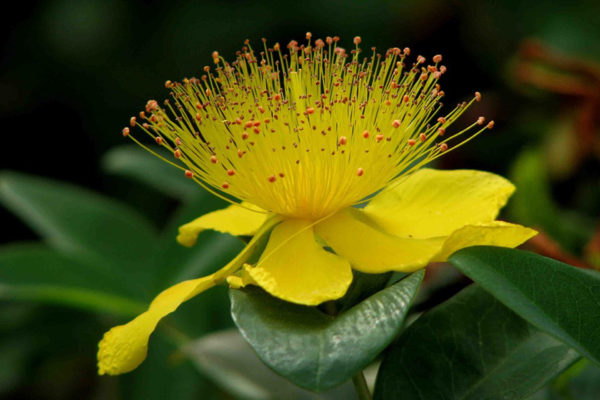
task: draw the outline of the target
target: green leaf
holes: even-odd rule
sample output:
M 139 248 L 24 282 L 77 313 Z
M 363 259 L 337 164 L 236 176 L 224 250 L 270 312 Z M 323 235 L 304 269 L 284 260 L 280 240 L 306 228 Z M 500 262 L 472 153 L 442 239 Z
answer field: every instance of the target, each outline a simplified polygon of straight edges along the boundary
M 503 248 L 482 246 L 469 248 L 459 251 L 450 257 L 449 261 L 466 275 L 475 281 L 508 307 L 535 326 L 569 345 L 591 360 L 600 363 L 600 341 L 597 337 L 600 333 L 600 275 L 573 267 L 563 263 L 525 251 Z
M 121 280 L 116 277 L 106 276 L 103 271 L 93 265 L 87 265 L 78 260 L 70 258 L 40 244 L 20 244 L 0 247 L 0 298 L 9 299 L 29 300 L 68 305 L 95 311 L 109 312 L 117 315 L 128 316 L 133 316 L 144 310 L 145 306 L 134 299 L 128 286 Z
M 300 386 L 309 389 L 319 391 L 333 387 L 349 379 L 368 365 L 392 340 L 401 328 L 408 309 L 417 292 L 424 275 L 424 271 L 419 271 L 388 288 L 375 294 L 352 308 L 334 318 L 321 312 L 315 308 L 296 305 L 276 299 L 255 287 L 244 290 L 230 290 L 232 316 L 242 334 L 263 361 L 276 372 Z
M 157 233 L 147 220 L 128 207 L 103 196 L 66 184 L 13 172 L 5 172 L 0 175 L 0 201 L 22 219 L 54 248 L 71 255 L 76 255 L 102 266 L 107 272 L 119 276 L 130 284 L 147 289 L 150 277 L 147 268 L 152 263 L 154 247 L 157 241 Z
M 180 199 L 195 196 L 198 192 L 203 190 L 200 186 L 186 178 L 182 171 L 168 164 L 159 158 L 149 153 L 136 145 L 124 145 L 112 149 L 105 154 L 102 159 L 102 167 L 106 172 L 120 175 L 137 180 L 149 186 L 170 197 Z M 164 154 L 165 158 L 172 159 L 172 155 Z M 161 149 L 156 149 L 159 154 Z
M 312 399 L 351 399 L 356 398 L 352 385 L 348 384 L 340 386 L 325 393 L 318 394 L 301 389 L 287 380 L 276 374 L 263 364 L 236 328 L 208 335 L 185 346 L 183 350 L 203 373 L 228 392 L 239 398 L 260 400 L 265 399 L 307 400 Z
M 378 400 L 388 399 L 419 400 L 454 399 L 468 400 L 521 399 L 534 393 L 577 359 L 579 355 L 573 350 L 530 325 L 478 286 L 473 285 L 425 314 L 404 331 L 400 337 L 386 352 L 377 377 L 374 398 Z

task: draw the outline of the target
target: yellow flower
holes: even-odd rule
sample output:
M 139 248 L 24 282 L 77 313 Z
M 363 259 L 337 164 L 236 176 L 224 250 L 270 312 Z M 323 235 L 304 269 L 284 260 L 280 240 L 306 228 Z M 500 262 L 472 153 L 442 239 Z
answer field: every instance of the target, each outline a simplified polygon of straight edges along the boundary
M 247 43 L 231 65 L 214 52 L 214 73 L 207 66 L 201 79 L 184 79 L 183 83 L 166 82 L 172 98 L 161 107 L 154 99 L 147 103 L 146 110 L 130 120 L 174 156 L 173 164 L 204 188 L 232 203 L 228 208 L 207 214 L 181 227 L 177 241 L 191 247 L 202 230 L 211 229 L 235 235 L 254 236 L 243 251 L 224 268 L 209 276 L 180 283 L 158 294 L 147 311 L 128 323 L 109 330 L 100 343 L 98 357 L 99 374 L 118 374 L 134 370 L 146 357 L 148 339 L 160 319 L 175 310 L 182 302 L 225 280 L 235 289 L 252 283 L 283 300 L 305 305 L 315 305 L 344 296 L 352 280 L 352 269 L 368 273 L 417 270 L 432 261 L 443 261 L 457 249 L 482 244 L 515 247 L 535 234 L 532 229 L 494 220 L 515 187 L 500 176 L 472 170 L 440 171 L 419 168 L 494 125 L 480 117 L 465 129 L 450 135 L 447 128 L 475 101 L 481 100 L 479 93 L 443 117 L 437 117 L 443 92 L 437 82 L 445 69 L 438 54 L 429 66 L 422 55 L 407 65 L 408 49 L 389 49 L 383 57 L 374 51 L 371 57 L 359 58 L 359 37 L 353 39 L 356 47 L 350 54 L 337 45 L 338 37 L 312 42 L 308 33 L 306 46 L 292 40 L 285 55 L 278 44 L 257 54 Z M 246 263 L 261 242 L 268 237 L 266 248 L 254 266 Z M 151 152 L 126 127 L 122 133 Z

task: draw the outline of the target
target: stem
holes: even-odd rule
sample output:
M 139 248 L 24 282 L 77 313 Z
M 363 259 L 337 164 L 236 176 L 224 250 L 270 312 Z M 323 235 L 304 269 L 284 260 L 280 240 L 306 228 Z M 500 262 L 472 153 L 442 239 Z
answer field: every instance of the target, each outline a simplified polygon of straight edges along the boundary
M 360 400 L 372 400 L 372 397 L 365 379 L 363 372 L 362 371 L 355 375 L 352 379 L 352 381 L 359 399 Z

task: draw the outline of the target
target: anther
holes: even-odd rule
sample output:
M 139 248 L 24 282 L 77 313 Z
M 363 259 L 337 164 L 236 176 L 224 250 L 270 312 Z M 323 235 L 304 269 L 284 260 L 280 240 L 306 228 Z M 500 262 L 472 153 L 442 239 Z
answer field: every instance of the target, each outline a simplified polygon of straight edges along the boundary
M 438 130 L 438 134 L 441 136 L 443 136 L 444 135 L 446 131 L 445 128 L 440 127 Z
M 224 189 L 228 189 L 230 186 L 228 182 L 225 182 L 220 186 Z
M 185 170 L 185 176 L 188 178 L 193 178 L 194 175 L 192 171 L 188 170 Z
M 213 156 L 210 157 L 210 162 L 214 164 L 216 164 L 218 162 L 217 157 L 213 155 Z
M 165 88 L 169 89 L 170 87 L 171 89 L 172 84 L 173 83 L 169 80 L 168 79 L 165 83 Z
M 272 183 L 276 181 L 276 177 L 275 175 L 271 175 L 268 179 L 270 183 L 271 182 Z
M 439 117 L 437 120 L 438 123 L 442 124 L 446 123 L 446 118 L 443 117 Z
M 178 159 L 181 157 L 181 151 L 178 149 L 177 148 L 174 152 L 174 157 Z
M 416 140 L 412 139 L 409 139 L 407 142 L 409 146 L 414 146 L 416 144 Z
M 491 121 L 487 124 L 487 128 L 490 129 L 492 129 L 493 128 L 495 124 L 493 120 Z
M 477 102 L 481 101 L 482 96 L 480 92 L 475 92 L 475 95 L 474 93 L 476 101 L 479 101 Z
M 362 134 L 363 138 L 365 138 L 365 139 L 369 137 L 370 134 L 368 130 L 364 130 Z
M 448 149 L 448 145 L 446 143 L 442 143 L 441 145 L 440 143 L 439 149 L 440 147 L 440 151 L 444 152 L 445 151 Z
M 395 120 L 392 122 L 392 126 L 395 128 L 399 128 L 401 124 L 399 120 Z
M 425 142 L 427 138 L 427 135 L 425 133 L 422 133 L 419 135 L 419 139 L 422 141 L 420 142 Z
M 306 113 L 309 114 L 313 114 L 315 110 L 314 108 L 310 107 L 306 109 Z
M 353 39 L 353 43 L 356 45 L 359 45 L 360 44 L 362 40 L 360 36 L 355 36 Z
M 403 102 L 409 102 L 410 98 L 408 95 L 404 95 L 403 98 Z
M 339 145 L 346 145 L 347 141 L 347 138 L 345 136 L 341 136 L 339 139 Z
M 126 128 L 123 128 L 122 133 L 123 137 L 127 137 L 130 133 L 130 129 L 128 127 L 124 127 Z
M 376 135 L 376 140 L 377 142 L 381 142 L 384 138 L 384 135 L 383 134 L 380 134 Z
M 162 145 L 163 141 L 162 137 L 158 136 L 155 139 L 155 140 L 158 145 Z
M 442 61 L 442 55 L 438 54 L 433 57 L 433 62 L 438 63 Z
M 280 178 L 283 178 L 285 175 L 284 174 L 280 172 L 279 174 L 278 174 Z
M 362 168 L 358 168 L 357 171 L 357 176 L 363 176 L 364 172 L 364 169 Z
M 248 137 L 249 136 L 247 132 L 245 131 L 243 131 L 241 136 L 243 140 L 246 140 Z
M 477 119 L 477 124 L 479 125 L 483 125 L 485 122 L 485 117 L 481 116 Z
M 136 123 L 136 117 L 131 117 L 130 120 L 130 125 L 131 127 L 135 127 Z
M 233 169 L 229 169 L 228 171 L 227 169 L 227 175 L 231 176 L 235 175 L 235 171 Z
M 180 138 L 178 136 L 175 140 L 175 142 L 177 146 L 181 146 L 182 142 Z

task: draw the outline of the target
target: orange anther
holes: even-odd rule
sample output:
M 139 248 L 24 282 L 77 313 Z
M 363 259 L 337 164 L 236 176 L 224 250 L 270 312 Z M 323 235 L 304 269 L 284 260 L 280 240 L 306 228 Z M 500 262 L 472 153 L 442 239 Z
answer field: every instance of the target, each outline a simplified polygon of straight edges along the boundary
M 401 124 L 399 120 L 395 120 L 392 122 L 392 126 L 395 128 L 399 128 Z
M 442 61 L 442 55 L 438 54 L 433 57 L 433 62 L 438 63 Z
M 412 139 L 409 139 L 408 141 L 408 145 L 410 146 L 414 146 L 416 144 L 416 140 Z
M 364 169 L 362 168 L 358 168 L 357 171 L 357 176 L 363 176 L 364 172 Z
M 136 125 L 136 117 L 131 117 L 130 120 L 130 126 L 133 127 Z
M 422 133 L 419 135 L 419 139 L 422 141 L 420 142 L 425 142 L 427 138 L 427 135 L 425 133 Z
M 444 135 L 446 131 L 445 128 L 440 127 L 438 130 L 438 134 L 441 136 L 443 136 Z
M 347 138 L 345 136 L 341 136 L 339 139 L 339 144 L 342 145 L 346 145 L 347 141 Z
M 196 113 L 195 118 L 196 120 L 200 122 L 202 120 L 202 116 L 198 113 Z
M 403 102 L 409 102 L 410 98 L 408 95 L 404 95 L 403 98 Z
M 446 118 L 443 117 L 439 117 L 437 120 L 438 123 L 442 124 L 446 123 Z
M 126 137 L 130 134 L 130 129 L 126 127 L 124 129 L 123 127 L 122 134 L 125 138 Z
M 178 159 L 181 157 L 181 151 L 178 149 L 177 148 L 174 152 L 174 157 Z
M 362 134 L 363 138 L 365 138 L 365 139 L 369 137 L 370 134 L 368 130 L 364 130 Z
M 481 116 L 477 119 L 477 124 L 479 125 L 483 125 L 485 122 L 485 117 Z
M 441 151 L 443 152 L 447 150 L 448 149 L 448 145 L 446 143 L 442 143 L 441 145 L 440 143 L 440 147 L 439 145 Z
M 189 170 L 185 170 L 185 176 L 188 178 L 192 178 L 194 176 L 193 172 Z
M 228 171 L 227 169 L 227 173 L 230 177 L 231 176 L 235 175 L 235 171 L 233 169 L 229 169 Z
M 276 177 L 275 175 L 271 175 L 268 179 L 270 183 L 271 182 L 272 183 L 276 181 Z
M 479 101 L 477 102 L 481 101 L 482 96 L 480 92 L 475 92 L 475 95 L 474 93 L 476 101 Z
M 243 140 L 246 140 L 248 137 L 249 136 L 247 132 L 245 131 L 243 131 L 241 136 Z
M 155 140 L 158 145 L 162 145 L 163 141 L 162 137 L 158 136 L 155 139 Z
M 384 139 L 384 135 L 380 134 L 379 133 L 376 137 L 376 141 L 379 142 L 380 142 Z
M 353 39 L 353 43 L 356 45 L 360 44 L 362 40 L 360 36 L 355 36 Z
M 490 129 L 492 129 L 493 128 L 495 123 L 494 122 L 493 120 L 491 121 L 487 124 L 487 128 Z
M 214 164 L 216 164 L 218 162 L 217 157 L 213 155 L 213 156 L 210 157 L 210 162 Z
M 306 113 L 309 114 L 313 114 L 315 110 L 314 108 L 310 107 L 306 109 Z
M 228 182 L 225 182 L 220 186 L 224 189 L 228 189 L 230 186 Z

